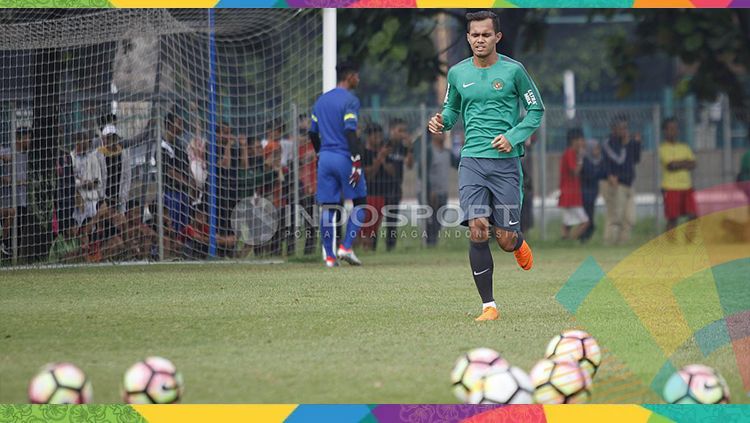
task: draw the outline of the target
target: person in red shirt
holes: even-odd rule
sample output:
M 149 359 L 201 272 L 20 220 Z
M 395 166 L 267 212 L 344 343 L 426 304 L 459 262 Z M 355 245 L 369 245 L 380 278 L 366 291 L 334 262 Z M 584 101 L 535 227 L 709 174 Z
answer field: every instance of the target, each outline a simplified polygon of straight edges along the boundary
M 567 140 L 568 146 L 561 157 L 560 166 L 560 195 L 558 204 L 562 212 L 562 239 L 568 239 L 579 240 L 590 224 L 589 219 L 583 208 L 580 174 L 583 163 L 583 154 L 585 146 L 585 139 L 581 128 L 571 128 L 567 134 Z

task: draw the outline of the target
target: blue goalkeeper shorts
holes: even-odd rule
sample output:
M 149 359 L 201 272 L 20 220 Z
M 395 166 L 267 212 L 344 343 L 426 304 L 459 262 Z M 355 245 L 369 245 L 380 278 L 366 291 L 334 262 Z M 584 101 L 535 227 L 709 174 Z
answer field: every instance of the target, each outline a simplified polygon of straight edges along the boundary
M 350 158 L 342 154 L 333 152 L 324 151 L 319 154 L 318 163 L 317 186 L 317 202 L 320 204 L 338 204 L 344 199 L 351 199 L 364 198 L 367 194 L 364 169 L 356 186 L 352 187 L 349 183 L 349 179 L 351 175 L 352 163 Z

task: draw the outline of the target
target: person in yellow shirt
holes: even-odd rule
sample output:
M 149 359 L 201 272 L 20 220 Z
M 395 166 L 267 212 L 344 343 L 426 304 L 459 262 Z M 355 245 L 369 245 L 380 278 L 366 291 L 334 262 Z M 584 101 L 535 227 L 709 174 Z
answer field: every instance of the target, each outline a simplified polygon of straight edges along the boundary
M 664 210 L 667 221 L 667 232 L 670 239 L 674 240 L 674 235 L 672 231 L 677 225 L 679 218 L 684 216 L 691 220 L 695 218 L 697 213 L 692 181 L 691 172 L 696 166 L 695 158 L 691 149 L 688 145 L 678 141 L 678 123 L 674 117 L 665 119 L 662 125 L 664 140 L 659 149 L 659 153 L 662 170 L 662 189 L 664 200 Z M 692 241 L 692 231 L 686 231 L 687 241 Z

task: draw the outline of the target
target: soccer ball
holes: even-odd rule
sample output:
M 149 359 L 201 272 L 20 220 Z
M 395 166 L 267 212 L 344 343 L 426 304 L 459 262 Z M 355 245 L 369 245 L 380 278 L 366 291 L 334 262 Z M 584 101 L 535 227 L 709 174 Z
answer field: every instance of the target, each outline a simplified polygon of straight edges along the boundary
M 32 404 L 83 404 L 91 402 L 93 394 L 92 385 L 82 370 L 70 363 L 51 363 L 44 366 L 36 376 L 31 380 L 28 390 L 29 399 Z
M 591 376 L 587 371 L 583 370 L 577 362 L 563 359 L 543 359 L 535 365 L 530 374 L 532 384 L 534 388 L 533 397 L 534 402 L 540 404 L 561 404 L 584 403 L 590 399 Z
M 531 404 L 533 390 L 529 376 L 524 371 L 519 368 L 514 366 L 503 368 L 493 368 L 475 384 L 470 393 L 468 399 L 469 404 Z
M 595 339 L 586 332 L 581 330 L 568 330 L 555 336 L 548 344 L 545 354 L 545 358 L 551 359 L 552 358 L 568 359 L 578 362 L 581 368 L 588 372 L 593 379 L 601 362 L 602 355 L 599 346 Z
M 665 386 L 663 392 L 663 397 L 667 403 L 676 404 L 710 404 L 729 403 L 729 391 L 726 382 L 722 376 L 712 368 L 698 364 L 693 364 L 684 367 L 670 377 Z
M 131 366 L 125 373 L 123 381 L 123 397 L 125 402 L 131 404 L 166 404 L 178 402 L 182 396 L 184 388 L 182 376 L 170 360 L 159 357 L 149 357 L 144 360 L 138 362 Z
M 469 400 L 469 394 L 475 385 L 489 370 L 497 368 L 507 370 L 509 366 L 508 362 L 500 356 L 497 351 L 487 348 L 477 348 L 471 350 L 465 354 L 458 358 L 451 373 L 451 381 L 454 393 L 459 400 L 465 403 Z

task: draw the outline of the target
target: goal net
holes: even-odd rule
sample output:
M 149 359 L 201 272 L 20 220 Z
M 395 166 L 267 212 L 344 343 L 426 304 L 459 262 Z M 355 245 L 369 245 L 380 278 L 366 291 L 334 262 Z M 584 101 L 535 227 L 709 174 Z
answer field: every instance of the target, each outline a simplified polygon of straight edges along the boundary
M 304 138 L 309 110 L 322 85 L 322 24 L 319 10 L 181 10 L 151 9 L 147 10 L 8 10 L 0 12 L 0 205 L 0 235 L 3 265 L 141 260 L 201 259 L 212 256 L 234 258 L 314 252 L 314 232 L 302 225 L 302 231 L 294 231 L 293 205 L 299 204 L 313 215 L 314 156 Z

